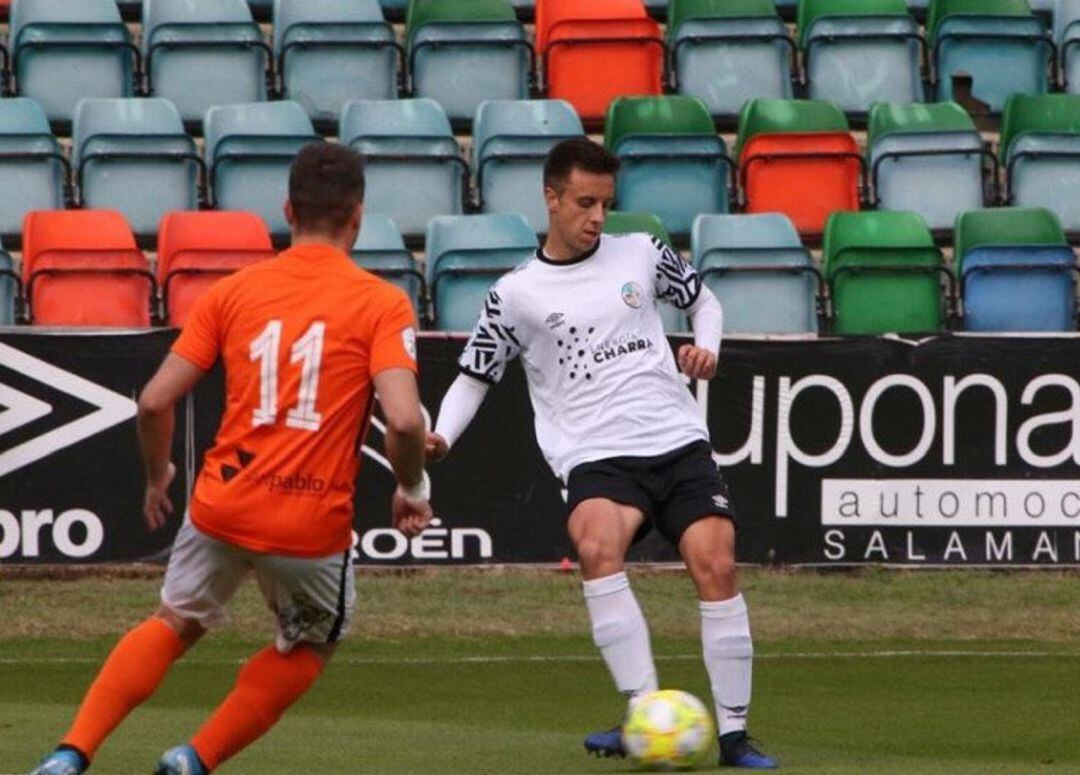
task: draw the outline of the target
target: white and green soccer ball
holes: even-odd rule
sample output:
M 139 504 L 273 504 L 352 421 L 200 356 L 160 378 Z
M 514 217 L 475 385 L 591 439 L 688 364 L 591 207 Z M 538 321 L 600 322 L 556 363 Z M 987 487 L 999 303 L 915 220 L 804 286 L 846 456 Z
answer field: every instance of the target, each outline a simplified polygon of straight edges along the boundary
M 703 703 L 691 694 L 678 690 L 660 690 L 636 698 L 632 701 L 623 729 L 623 743 L 628 755 L 641 768 L 654 771 L 684 770 L 692 768 L 704 759 L 711 747 L 715 732 L 711 716 Z

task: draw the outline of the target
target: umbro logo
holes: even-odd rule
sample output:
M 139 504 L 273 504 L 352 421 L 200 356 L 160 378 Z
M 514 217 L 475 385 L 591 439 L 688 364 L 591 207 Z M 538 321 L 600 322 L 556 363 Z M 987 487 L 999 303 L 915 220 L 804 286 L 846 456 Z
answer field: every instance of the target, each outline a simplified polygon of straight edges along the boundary
M 555 330 L 564 324 L 564 313 L 552 313 L 546 318 L 545 323 L 551 330 Z
M 718 494 L 713 496 L 712 500 L 714 504 L 717 508 L 726 509 L 729 507 L 729 499 L 722 495 Z

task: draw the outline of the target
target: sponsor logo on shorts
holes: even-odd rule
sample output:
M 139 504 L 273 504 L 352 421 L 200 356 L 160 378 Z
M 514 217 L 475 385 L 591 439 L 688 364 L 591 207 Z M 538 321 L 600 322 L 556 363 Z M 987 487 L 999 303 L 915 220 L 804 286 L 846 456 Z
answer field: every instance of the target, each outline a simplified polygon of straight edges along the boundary
M 729 506 L 729 502 L 728 498 L 721 494 L 717 494 L 712 497 L 712 501 L 717 508 L 723 509 L 727 509 Z
M 305 593 L 294 594 L 289 604 L 281 607 L 278 612 L 278 620 L 281 633 L 286 640 L 293 641 L 301 640 L 305 635 L 312 632 L 332 618 L 331 613 L 322 609 Z

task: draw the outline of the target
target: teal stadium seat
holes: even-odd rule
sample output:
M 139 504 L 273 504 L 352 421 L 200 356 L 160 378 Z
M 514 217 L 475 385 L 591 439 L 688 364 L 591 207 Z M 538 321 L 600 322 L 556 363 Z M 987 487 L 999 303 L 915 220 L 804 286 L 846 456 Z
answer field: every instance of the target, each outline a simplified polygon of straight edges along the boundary
M 245 0 L 144 0 L 142 49 L 145 63 L 147 89 L 151 95 L 167 98 L 175 104 L 185 122 L 197 126 L 212 106 L 258 102 L 267 99 L 267 70 L 270 60 L 270 49 Z
M 807 95 L 810 99 L 830 101 L 849 114 L 865 115 L 874 101 L 913 103 L 925 100 L 921 70 L 922 41 L 918 24 L 908 11 L 903 0 L 800 0 L 798 12 L 799 41 L 803 56 Z
M 981 208 L 988 197 L 987 181 L 995 179 L 995 159 L 967 112 L 957 103 L 901 104 L 875 103 L 870 113 L 867 151 L 876 209 L 918 212 L 932 230 L 951 231 L 957 215 L 966 210 Z
M 291 164 L 299 150 L 307 145 L 322 140 L 315 133 L 308 115 L 299 104 L 291 101 L 281 101 L 239 105 L 218 106 L 208 109 L 205 120 L 205 156 L 213 192 L 213 200 L 216 210 L 253 210 L 266 222 L 272 234 L 280 236 L 289 234 L 289 227 L 284 218 L 283 205 L 288 197 L 288 180 Z
M 477 183 L 478 201 L 481 212 L 520 212 L 526 217 L 534 231 L 544 233 L 548 228 L 548 215 L 543 193 L 543 167 L 548 151 L 561 140 L 584 135 L 583 125 L 570 103 L 560 100 L 536 100 L 502 101 L 483 101 L 477 111 L 473 126 L 473 169 Z
M 50 120 L 65 128 L 73 118 L 76 102 L 85 97 L 134 97 L 139 66 L 139 52 L 132 42 L 128 28 L 123 24 L 115 0 L 15 0 L 10 11 L 9 47 L 17 94 L 37 100 Z
M 786 99 L 793 98 L 793 63 L 796 46 L 770 0 L 671 0 L 668 13 L 667 38 L 672 79 L 677 93 L 701 98 L 715 118 L 735 118 L 748 99 L 759 97 Z
M 624 97 L 613 100 L 608 110 L 605 128 L 605 145 L 623 162 L 617 177 L 616 199 L 619 210 L 653 212 L 659 216 L 669 232 L 680 237 L 688 237 L 694 217 L 700 213 L 721 213 L 729 210 L 728 180 L 733 164 L 722 138 L 716 134 L 711 117 L 705 104 L 695 97 L 672 95 L 655 97 Z
M 425 318 L 426 282 L 411 252 L 407 250 L 401 234 L 393 220 L 387 216 L 373 213 L 364 213 L 362 221 L 361 230 L 352 252 L 353 261 L 364 269 L 383 278 L 404 290 L 412 302 L 415 310 Z
M 1022 207 L 1044 207 L 1054 212 L 1065 229 L 1073 232 L 1080 231 L 1080 94 L 1026 95 L 1017 94 L 1009 97 L 1003 116 L 1000 147 L 1003 162 L 1007 167 L 1008 194 L 1006 203 Z
M 432 302 L 435 329 L 447 331 L 467 331 L 473 328 L 490 289 L 499 276 L 513 269 L 534 255 L 539 243 L 525 218 L 518 214 L 501 213 L 464 216 L 440 216 L 432 219 L 428 226 L 426 239 L 427 277 Z
M 4 183 L 0 187 L 0 235 L 15 235 L 20 233 L 25 214 L 33 210 L 52 210 L 64 208 L 69 196 L 70 171 L 60 143 L 53 135 L 45 112 L 35 100 L 28 98 L 0 99 L 0 174 Z
M 480 103 L 487 99 L 517 100 L 529 98 L 533 67 L 531 49 L 523 25 L 518 21 L 510 0 L 410 0 L 405 34 L 412 96 L 429 97 L 439 102 L 453 122 L 460 124 L 471 122 Z
M 813 334 L 819 331 L 819 303 L 821 280 L 810 253 L 803 245 L 792 221 L 780 213 L 737 215 L 700 215 L 694 221 L 691 239 L 693 263 L 706 287 L 710 288 L 720 301 L 724 311 L 724 330 L 735 334 Z
M 952 80 L 954 75 L 965 74 L 972 78 L 972 95 L 987 105 L 990 113 L 1001 113 L 1008 96 L 1014 93 L 1044 94 L 1049 88 L 1049 71 L 1053 48 L 1052 39 L 1042 20 L 1035 16 L 1026 0 L 931 0 L 926 27 L 927 40 L 932 56 L 937 102 L 954 99 Z
M 1059 48 L 1061 78 L 1063 90 L 1069 93 L 1080 94 L 1080 0 L 1059 0 L 1054 14 L 1055 30 L 1055 39 Z
M 399 49 L 392 26 L 385 20 L 377 0 L 274 0 L 274 46 L 284 97 L 300 103 L 315 122 L 338 121 L 347 102 L 358 99 L 394 99 L 399 91 L 398 73 Z
M 15 324 L 20 294 L 20 282 L 18 274 L 14 270 L 13 261 L 9 253 L 0 246 L 0 326 L 9 326 Z
M 202 162 L 194 142 L 185 132 L 180 115 L 171 102 L 159 98 L 136 99 L 84 99 L 78 105 L 73 126 L 72 159 L 82 206 L 94 209 L 112 209 L 122 212 L 138 236 L 148 236 L 156 233 L 161 217 L 170 210 L 197 210 L 200 204 L 200 173 Z
M 357 101 L 348 104 L 342 117 L 338 135 L 341 142 L 362 153 L 366 162 L 365 211 L 389 215 L 407 238 L 415 239 L 424 235 L 429 220 L 436 215 L 463 214 L 466 201 L 469 169 L 452 132 L 446 113 L 438 103 L 429 98 L 407 100 Z

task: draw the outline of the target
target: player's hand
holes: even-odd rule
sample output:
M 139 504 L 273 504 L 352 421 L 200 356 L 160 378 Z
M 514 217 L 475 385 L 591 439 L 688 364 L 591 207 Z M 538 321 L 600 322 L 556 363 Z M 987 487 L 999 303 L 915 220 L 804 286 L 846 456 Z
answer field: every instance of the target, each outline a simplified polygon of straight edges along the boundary
M 446 458 L 449 453 L 449 447 L 447 441 L 441 436 L 435 433 L 429 432 L 426 437 L 425 450 L 425 457 L 428 462 L 437 462 Z
M 693 379 L 711 380 L 715 376 L 717 369 L 717 358 L 715 354 L 707 349 L 687 344 L 680 347 L 678 351 L 678 366 L 683 373 Z
M 165 475 L 159 481 L 147 481 L 144 499 L 144 517 L 148 527 L 152 532 L 161 528 L 166 524 L 168 516 L 173 513 L 173 505 L 167 491 L 176 475 L 176 467 L 171 461 L 167 467 Z
M 409 498 L 399 486 L 394 495 L 392 501 L 392 512 L 393 526 L 407 537 L 413 537 L 420 534 L 429 524 L 433 517 L 433 510 L 428 500 Z

